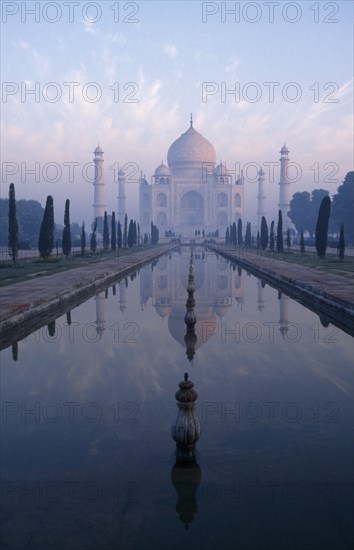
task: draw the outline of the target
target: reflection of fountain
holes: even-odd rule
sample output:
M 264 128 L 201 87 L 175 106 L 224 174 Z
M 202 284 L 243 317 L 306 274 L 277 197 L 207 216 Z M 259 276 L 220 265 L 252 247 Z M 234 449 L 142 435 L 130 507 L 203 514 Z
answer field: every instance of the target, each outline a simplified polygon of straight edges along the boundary
M 187 287 L 188 297 L 186 304 L 187 310 L 184 319 L 187 329 L 184 339 L 185 344 L 187 349 L 186 353 L 189 361 L 192 361 L 195 354 L 195 346 L 197 342 L 197 336 L 195 333 L 195 325 L 197 321 L 194 310 L 195 306 L 194 291 L 195 291 L 194 274 L 193 249 L 191 249 L 191 254 L 189 270 L 188 285 Z
M 184 523 L 186 529 L 188 529 L 189 525 L 193 520 L 198 508 L 196 493 L 201 481 L 201 471 L 200 466 L 196 463 L 194 463 L 183 465 L 176 463 L 171 470 L 171 477 L 172 483 L 177 492 L 178 498 L 176 505 L 176 510 L 179 515 L 180 520 Z

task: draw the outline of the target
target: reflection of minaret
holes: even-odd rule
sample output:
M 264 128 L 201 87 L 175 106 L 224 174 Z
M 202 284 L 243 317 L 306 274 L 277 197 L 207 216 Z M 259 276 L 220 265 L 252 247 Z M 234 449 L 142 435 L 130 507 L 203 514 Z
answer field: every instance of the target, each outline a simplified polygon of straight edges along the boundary
M 119 297 L 120 311 L 123 313 L 125 311 L 126 307 L 126 287 L 125 280 L 121 280 L 119 283 Z
M 94 210 L 94 218 L 99 217 L 103 217 L 105 209 L 104 190 L 104 180 L 103 161 L 104 163 L 103 155 L 103 151 L 98 144 L 94 152 L 95 157 L 94 158 L 95 169 L 94 178 L 94 205 L 93 203 Z
M 123 227 L 126 211 L 126 206 L 125 183 L 125 174 L 123 169 L 120 169 L 118 173 L 118 221 L 120 222 L 122 227 Z
M 290 184 L 288 171 L 289 169 L 289 159 L 288 157 L 289 151 L 284 142 L 284 146 L 281 148 L 280 155 L 281 153 L 280 164 L 280 170 L 279 193 L 279 202 L 278 207 L 282 212 L 283 231 L 286 232 L 291 226 L 291 221 L 288 217 L 288 212 L 290 209 L 290 202 L 289 198 L 290 194 Z
M 265 172 L 264 172 L 261 167 L 258 173 L 258 193 L 257 200 L 258 198 L 257 220 L 257 227 L 260 232 L 261 230 L 261 222 L 262 216 L 265 216 L 265 199 L 266 199 L 265 195 L 264 184 L 265 176 Z
M 258 309 L 260 312 L 264 309 L 265 305 L 264 306 L 265 302 L 264 297 L 263 286 L 261 280 L 258 280 L 257 284 L 258 290 L 258 302 L 257 300 L 258 305 Z
M 279 330 L 283 337 L 285 337 L 288 331 L 289 319 L 288 320 L 289 312 L 288 310 L 289 306 L 289 298 L 283 294 L 279 292 L 279 312 L 280 316 L 279 323 Z
M 105 329 L 105 292 L 101 292 L 95 296 L 96 306 L 96 331 L 99 336 L 103 336 L 102 335 Z

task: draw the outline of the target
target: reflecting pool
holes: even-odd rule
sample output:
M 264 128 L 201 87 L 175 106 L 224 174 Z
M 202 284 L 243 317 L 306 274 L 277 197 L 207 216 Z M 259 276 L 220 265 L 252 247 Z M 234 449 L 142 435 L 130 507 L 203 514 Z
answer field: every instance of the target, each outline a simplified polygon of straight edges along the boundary
M 187 339 L 185 318 L 190 254 L 189 248 L 180 249 L 147 266 L 1 352 L 1 401 L 2 547 L 20 549 L 180 549 L 183 545 L 206 549 L 351 549 L 353 529 L 353 401 L 352 338 L 333 325 L 324 326 L 317 315 L 213 253 L 197 248 L 194 254 L 196 335 Z M 196 409 L 201 427 L 196 462 L 186 465 L 177 464 L 171 428 L 177 413 L 175 394 L 186 371 L 198 394 Z

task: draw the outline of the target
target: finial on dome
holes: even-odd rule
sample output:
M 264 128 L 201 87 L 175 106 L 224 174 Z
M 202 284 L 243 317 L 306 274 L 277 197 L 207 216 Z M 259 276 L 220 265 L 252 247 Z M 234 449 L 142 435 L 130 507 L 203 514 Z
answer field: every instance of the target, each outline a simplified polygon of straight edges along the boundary
M 193 119 L 192 114 L 191 112 L 190 121 L 190 126 L 192 129 L 193 125 Z

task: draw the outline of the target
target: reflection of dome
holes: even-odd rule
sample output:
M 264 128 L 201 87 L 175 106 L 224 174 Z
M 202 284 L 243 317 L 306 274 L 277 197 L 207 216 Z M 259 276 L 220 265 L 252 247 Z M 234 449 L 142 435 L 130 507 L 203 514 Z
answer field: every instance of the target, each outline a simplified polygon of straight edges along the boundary
M 157 306 L 156 308 L 156 312 L 157 312 L 159 316 L 163 318 L 169 314 L 171 310 L 170 306 Z
M 227 313 L 228 311 L 227 306 L 216 305 L 215 307 L 214 305 L 214 310 L 217 316 L 220 318 L 224 317 Z
M 203 163 L 210 163 L 214 165 L 216 161 L 216 156 L 214 148 L 211 143 L 198 132 L 192 126 L 175 141 L 171 145 L 168 152 L 168 163 L 169 167 L 173 167 L 182 163 L 196 163 L 200 165 Z
M 170 176 L 171 174 L 171 173 L 168 167 L 162 163 L 156 168 L 154 175 L 158 177 L 165 176 Z
M 213 311 L 211 307 L 205 308 L 198 308 L 198 303 L 195 309 L 197 320 L 195 327 L 195 333 L 197 336 L 197 342 L 195 348 L 196 350 L 203 344 L 210 339 L 217 330 L 217 322 Z M 184 339 L 186 332 L 186 326 L 184 320 L 186 309 L 185 304 L 175 304 L 168 319 L 168 327 L 171 334 L 177 342 L 179 342 L 185 349 L 185 343 Z

